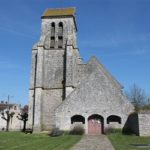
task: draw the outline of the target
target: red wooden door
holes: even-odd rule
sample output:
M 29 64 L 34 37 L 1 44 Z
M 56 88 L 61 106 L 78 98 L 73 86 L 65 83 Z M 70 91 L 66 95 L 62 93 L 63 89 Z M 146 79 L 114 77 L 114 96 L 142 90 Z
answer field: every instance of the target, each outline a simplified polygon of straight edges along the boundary
M 96 119 L 89 119 L 88 122 L 88 134 L 101 134 L 102 132 L 102 130 L 101 121 Z

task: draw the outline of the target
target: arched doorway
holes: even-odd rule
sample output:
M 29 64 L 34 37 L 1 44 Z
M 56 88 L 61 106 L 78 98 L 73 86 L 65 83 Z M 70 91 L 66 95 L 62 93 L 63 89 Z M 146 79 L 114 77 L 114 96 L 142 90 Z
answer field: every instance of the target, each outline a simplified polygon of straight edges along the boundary
M 95 114 L 90 116 L 89 115 L 88 122 L 88 134 L 94 134 L 98 135 L 103 133 L 104 129 L 103 131 L 104 127 L 104 118 L 101 116 L 97 114 Z
M 109 124 L 111 122 L 119 122 L 117 123 L 121 124 L 121 117 L 114 115 L 112 115 L 108 117 L 107 120 L 107 124 Z
M 84 133 L 85 127 L 85 118 L 81 115 L 75 115 L 71 117 L 71 124 L 70 128 L 72 133 L 75 132 L 75 133 L 79 131 L 80 132 L 79 130 L 81 130 L 81 133 L 83 131 Z
M 71 124 L 78 122 L 85 124 L 85 118 L 83 116 L 79 115 L 75 115 L 71 117 Z
M 110 115 L 107 119 L 107 121 L 108 127 L 115 128 L 121 128 L 121 117 L 116 115 Z

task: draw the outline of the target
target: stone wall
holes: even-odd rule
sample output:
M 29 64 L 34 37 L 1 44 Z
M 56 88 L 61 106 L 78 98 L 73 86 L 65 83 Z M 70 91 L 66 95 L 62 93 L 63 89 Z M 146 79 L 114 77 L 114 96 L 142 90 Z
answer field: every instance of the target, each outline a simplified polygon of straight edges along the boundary
M 129 115 L 127 120 L 124 126 L 123 131 L 124 134 L 135 134 L 139 136 L 150 136 L 150 113 L 133 113 Z
M 68 96 L 75 86 L 77 77 L 76 76 L 77 72 L 76 69 L 76 65 L 80 58 L 79 53 L 77 47 L 76 39 L 76 35 L 77 29 L 75 20 L 73 16 L 64 16 L 62 17 L 54 17 L 42 18 L 41 36 L 38 42 L 33 46 L 32 53 L 31 79 L 30 84 L 30 89 L 29 114 L 29 118 L 28 127 L 32 128 L 32 124 L 34 123 L 33 127 L 35 131 L 50 130 L 54 126 L 55 122 L 55 115 L 54 111 L 62 102 L 65 97 L 65 95 Z M 62 47 L 58 47 L 59 35 L 60 34 L 59 25 L 61 22 L 63 26 L 63 30 L 62 37 L 63 41 Z M 53 36 L 55 42 L 53 47 L 51 47 L 51 37 Z M 54 24 L 55 28 L 54 33 L 51 32 L 52 24 Z
M 64 50 L 45 50 L 44 53 L 43 70 L 43 88 L 50 88 L 48 89 L 53 88 L 63 88 L 63 82 L 62 84 L 63 79 L 64 69 Z
M 54 43 L 56 43 L 55 47 L 57 50 L 58 46 L 58 25 L 61 21 L 63 24 L 63 48 L 65 48 L 66 42 L 67 41 L 69 45 L 74 45 L 72 46 L 77 47 L 76 42 L 76 29 L 74 19 L 71 17 L 66 17 L 66 18 L 64 17 L 60 18 L 60 17 L 58 18 L 54 17 L 56 18 L 52 18 L 42 19 L 42 29 L 41 33 L 40 42 L 43 46 L 44 44 L 45 49 L 50 49 L 50 45 L 51 29 L 51 23 L 55 23 L 55 36 L 56 42 Z
M 52 89 L 50 90 L 44 90 L 43 93 L 43 97 L 41 107 L 42 107 L 41 114 L 42 115 L 41 118 L 42 118 L 41 122 L 42 130 L 50 130 L 54 127 L 55 123 L 55 114 L 54 112 L 57 106 L 59 106 L 62 102 L 62 89 Z
M 5 120 L 1 118 L 1 113 L 0 116 L 0 131 L 2 131 L 2 129 L 6 129 L 6 121 Z
M 29 121 L 30 127 L 34 121 L 34 131 L 49 130 L 55 125 L 62 129 L 67 130 L 71 128 L 70 119 L 73 115 L 82 115 L 85 119 L 85 128 L 87 133 L 87 124 L 89 116 L 96 114 L 101 115 L 104 119 L 104 127 L 108 127 L 111 126 L 107 124 L 107 118 L 112 115 L 115 115 L 121 118 L 121 124 L 116 126 L 122 127 L 126 121 L 128 114 L 132 112 L 134 108 L 128 101 L 126 97 L 122 93 L 122 87 L 98 61 L 94 57 L 85 65 L 82 63 L 76 41 L 76 34 L 77 30 L 74 16 L 68 16 L 50 17 L 42 18 L 42 29 L 40 38 L 38 42 L 33 46 L 32 53 L 32 65 L 31 78 L 30 91 L 29 114 Z M 58 46 L 58 42 L 60 44 L 59 28 L 60 22 L 63 26 L 63 32 L 61 38 L 63 42 L 62 46 Z
M 140 113 L 138 114 L 139 124 L 139 135 L 142 136 L 150 136 L 150 113 Z
M 23 121 L 19 120 L 17 117 L 20 112 L 21 114 L 21 106 L 16 104 L 14 104 L 10 109 L 9 111 L 12 112 L 14 112 L 14 114 L 12 118 L 10 119 L 9 128 L 10 131 L 17 131 L 22 129 L 23 127 Z M 0 132 L 2 129 L 2 128 L 6 129 L 6 121 L 5 120 L 1 118 L 2 116 L 0 112 Z M 6 111 L 5 109 L 4 112 Z
M 115 115 L 119 117 L 121 117 L 121 123 L 120 127 L 123 127 L 126 121 L 129 114 L 134 111 L 134 108 L 122 93 L 120 87 L 116 82 L 106 75 L 106 71 L 104 72 L 96 58 L 92 58 L 88 64 L 87 65 L 87 70 L 84 77 L 77 87 L 75 89 L 66 99 L 56 110 L 56 126 L 64 130 L 69 130 L 71 126 L 70 121 L 71 117 L 75 115 L 80 115 L 84 117 L 85 119 L 85 128 L 87 133 L 87 125 L 88 117 L 94 114 L 98 114 L 104 118 L 104 127 L 106 128 L 110 126 L 107 123 L 107 118 L 111 115 Z

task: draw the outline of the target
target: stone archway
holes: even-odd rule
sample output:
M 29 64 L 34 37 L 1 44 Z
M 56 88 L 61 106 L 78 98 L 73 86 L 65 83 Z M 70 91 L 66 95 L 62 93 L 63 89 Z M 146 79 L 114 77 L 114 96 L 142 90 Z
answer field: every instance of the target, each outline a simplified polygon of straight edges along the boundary
M 73 131 L 78 132 L 78 130 L 81 130 L 79 129 L 83 130 L 84 133 L 85 127 L 85 118 L 81 115 L 75 115 L 71 117 L 71 128 L 70 128 L 73 132 L 75 132 Z
M 104 118 L 101 116 L 97 114 L 94 114 L 88 117 L 88 134 L 93 134 L 98 135 L 104 133 Z
M 121 117 L 116 115 L 111 115 L 107 117 L 107 123 L 109 128 L 121 128 Z
M 111 122 L 119 122 L 117 123 L 121 124 L 121 117 L 116 115 L 109 115 L 111 116 L 107 117 L 107 124 L 109 124 Z
M 78 122 L 80 122 L 84 124 L 85 124 L 85 118 L 81 115 L 75 115 L 71 117 L 71 124 Z

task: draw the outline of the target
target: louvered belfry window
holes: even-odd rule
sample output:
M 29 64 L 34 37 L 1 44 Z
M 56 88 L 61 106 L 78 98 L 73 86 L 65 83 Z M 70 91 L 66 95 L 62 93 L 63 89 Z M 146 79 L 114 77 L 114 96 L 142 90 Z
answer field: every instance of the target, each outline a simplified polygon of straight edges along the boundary
M 55 23 L 53 21 L 51 24 L 51 37 L 55 36 Z
M 63 23 L 61 22 L 59 23 L 58 32 L 58 36 L 63 36 Z
M 55 37 L 51 37 L 51 39 L 50 48 L 54 48 L 55 46 Z
M 63 46 L 63 38 L 64 37 L 60 36 L 58 38 L 58 48 L 62 48 Z
M 58 48 L 63 48 L 63 24 L 64 23 L 60 22 L 58 28 Z
M 55 46 L 55 23 L 53 23 L 55 22 L 51 23 L 51 31 L 50 44 L 50 48 L 54 48 Z

